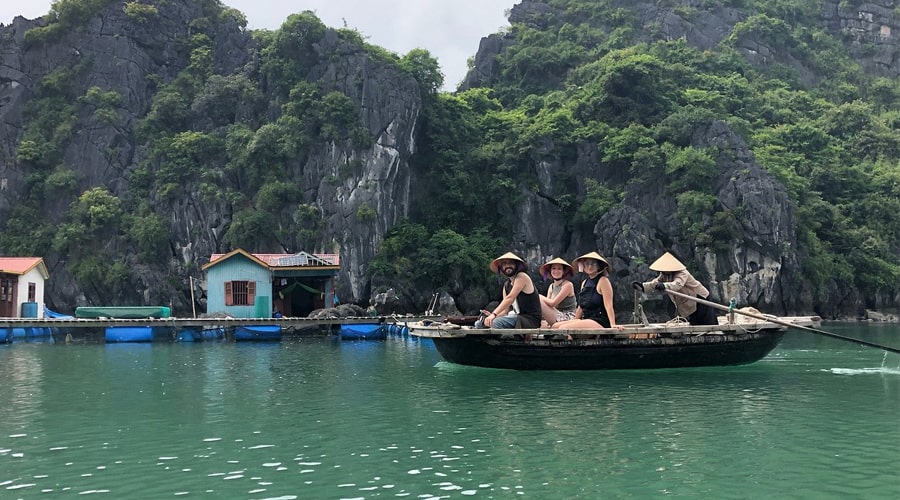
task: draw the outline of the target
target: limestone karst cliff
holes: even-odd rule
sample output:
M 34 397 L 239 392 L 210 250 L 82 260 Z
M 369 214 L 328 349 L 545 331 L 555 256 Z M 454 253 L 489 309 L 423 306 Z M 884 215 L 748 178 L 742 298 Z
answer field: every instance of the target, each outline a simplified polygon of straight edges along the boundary
M 371 275 L 369 265 L 389 231 L 401 221 L 430 211 L 440 193 L 417 154 L 433 146 L 423 132 L 435 95 L 422 74 L 430 69 L 428 58 L 398 56 L 366 44 L 357 32 L 323 26 L 311 13 L 296 13 L 276 32 L 249 32 L 241 14 L 216 1 L 110 2 L 83 2 L 92 8 L 34 20 L 18 18 L 0 32 L 0 253 L 42 255 L 51 269 L 48 296 L 54 309 L 67 310 L 82 304 L 170 304 L 183 311 L 191 308 L 188 286 L 210 255 L 243 246 L 254 252 L 338 252 L 342 259 L 337 291 L 343 300 L 366 304 L 378 292 L 393 286 L 402 299 L 390 307 L 422 312 L 436 290 L 411 282 L 387 282 Z M 866 307 L 897 307 L 897 286 L 867 295 L 844 274 L 812 281 L 805 270 L 811 256 L 791 192 L 752 152 L 747 124 L 734 118 L 741 103 L 729 103 L 716 113 L 707 113 L 685 137 L 655 137 L 651 141 L 712 153 L 702 201 L 730 219 L 690 230 L 679 212 L 679 193 L 664 169 L 653 170 L 611 159 L 601 133 L 565 143 L 550 133 L 535 138 L 520 155 L 509 196 L 517 203 L 506 217 L 513 222 L 495 237 L 537 266 L 549 257 L 599 250 L 613 262 L 620 314 L 627 316 L 633 299 L 626 283 L 650 275 L 647 264 L 664 249 L 676 251 L 707 284 L 717 302 L 735 299 L 777 313 L 819 313 L 831 317 L 853 315 Z M 741 8 L 741 2 L 599 2 L 622 17 L 603 17 L 586 28 L 563 16 L 562 4 L 583 4 L 580 13 L 598 9 L 600 3 L 524 0 L 511 7 L 510 23 L 625 52 L 628 45 L 674 42 L 708 55 L 724 44 L 755 70 L 788 72 L 798 87 L 833 84 L 806 47 L 778 46 L 779 37 L 755 37 L 758 25 L 780 36 L 780 20 Z M 867 74 L 896 79 L 900 74 L 897 8 L 893 0 L 870 2 L 822 2 L 814 22 L 834 35 Z M 484 37 L 460 92 L 509 83 L 513 57 L 527 69 L 518 29 Z M 583 65 L 547 57 L 553 65 L 540 82 L 528 81 L 527 71 L 517 92 L 498 90 L 500 105 L 552 109 L 561 95 L 579 94 L 566 77 Z M 465 292 L 470 281 L 444 276 L 447 307 L 464 313 L 482 306 L 487 295 Z M 572 204 L 583 203 L 597 186 L 610 186 L 609 207 L 591 223 L 572 224 Z M 607 109 L 578 110 L 582 127 Z M 595 128 L 628 128 L 607 116 Z M 666 305 L 655 296 L 651 303 L 662 316 Z M 641 29 L 624 30 L 624 19 Z

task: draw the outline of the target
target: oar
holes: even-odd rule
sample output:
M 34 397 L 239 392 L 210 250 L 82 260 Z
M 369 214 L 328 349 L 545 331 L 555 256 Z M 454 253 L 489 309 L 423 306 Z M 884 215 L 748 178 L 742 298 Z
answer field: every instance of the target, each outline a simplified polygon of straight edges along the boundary
M 673 295 L 696 301 L 697 302 L 718 309 L 739 314 L 761 320 L 808 331 L 822 335 L 863 345 L 878 348 L 887 351 L 900 354 L 900 349 L 870 342 L 840 335 L 813 328 L 795 324 L 765 316 L 743 311 L 703 299 L 667 289 L 666 292 Z

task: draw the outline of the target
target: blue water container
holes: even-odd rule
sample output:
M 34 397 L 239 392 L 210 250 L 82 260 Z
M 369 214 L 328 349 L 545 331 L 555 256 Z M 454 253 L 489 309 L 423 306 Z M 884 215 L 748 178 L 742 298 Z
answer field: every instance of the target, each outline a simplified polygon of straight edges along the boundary
M 107 343 L 128 342 L 151 342 L 153 339 L 153 327 L 149 326 L 108 326 L 105 331 L 105 339 Z
M 250 340 L 265 341 L 281 340 L 281 325 L 241 325 L 234 328 L 234 340 L 239 341 L 246 341 Z
M 23 302 L 21 305 L 21 318 L 38 318 L 38 306 L 37 302 Z
M 342 340 L 381 340 L 386 338 L 386 332 L 385 325 L 378 323 L 366 324 L 342 324 L 340 328 L 340 335 Z
M 224 327 L 213 328 L 185 327 L 176 333 L 175 342 L 193 342 L 206 341 L 221 340 L 225 338 L 225 331 Z

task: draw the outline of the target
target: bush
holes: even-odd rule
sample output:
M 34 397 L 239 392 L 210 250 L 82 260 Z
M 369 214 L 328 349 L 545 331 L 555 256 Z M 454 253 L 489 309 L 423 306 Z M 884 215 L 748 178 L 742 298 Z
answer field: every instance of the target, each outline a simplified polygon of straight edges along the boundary
M 123 10 L 127 17 L 138 23 L 145 24 L 155 21 L 158 17 L 158 10 L 156 6 L 143 4 L 135 1 L 125 3 Z

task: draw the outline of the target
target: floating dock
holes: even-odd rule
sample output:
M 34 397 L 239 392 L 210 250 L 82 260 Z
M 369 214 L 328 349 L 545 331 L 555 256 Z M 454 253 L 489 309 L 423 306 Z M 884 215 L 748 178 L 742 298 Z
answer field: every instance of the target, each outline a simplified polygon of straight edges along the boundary
M 113 318 L 103 317 L 81 318 L 66 317 L 52 318 L 0 318 L 0 344 L 15 342 L 15 332 L 38 331 L 51 332 L 50 337 L 56 341 L 123 342 L 144 342 L 169 340 L 180 341 L 194 341 L 220 339 L 237 340 L 278 340 L 285 338 L 318 337 L 338 334 L 340 326 L 363 324 L 369 325 L 396 326 L 398 331 L 411 323 L 429 320 L 435 322 L 443 321 L 440 316 L 393 316 L 314 318 L 287 317 L 277 318 L 240 318 L 218 317 L 192 318 L 165 317 L 159 318 Z M 278 332 L 277 336 L 254 334 L 247 337 L 246 332 Z M 220 331 L 222 335 L 206 337 L 205 332 Z
M 279 325 L 283 328 L 303 328 L 330 325 L 382 323 L 386 324 L 401 323 L 409 323 L 427 320 L 441 322 L 442 316 L 410 316 L 390 315 L 390 316 L 317 318 L 295 317 L 269 318 L 232 318 L 228 317 L 214 318 L 181 318 L 177 317 L 132 319 L 116 318 L 0 318 L 0 328 L 23 328 L 27 327 L 62 328 L 100 328 L 120 326 L 164 326 L 177 328 L 192 327 L 228 327 L 262 325 Z

